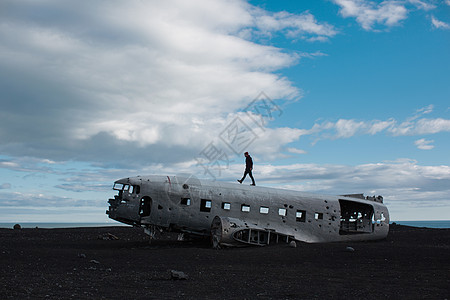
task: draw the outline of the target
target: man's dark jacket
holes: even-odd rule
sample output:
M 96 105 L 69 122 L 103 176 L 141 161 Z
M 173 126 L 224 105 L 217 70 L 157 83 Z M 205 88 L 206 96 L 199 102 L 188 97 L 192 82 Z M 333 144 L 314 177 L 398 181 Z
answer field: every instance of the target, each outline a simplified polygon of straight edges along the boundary
M 253 167 L 253 162 L 251 157 L 250 156 L 249 154 L 246 158 L 246 170 L 250 171 Z

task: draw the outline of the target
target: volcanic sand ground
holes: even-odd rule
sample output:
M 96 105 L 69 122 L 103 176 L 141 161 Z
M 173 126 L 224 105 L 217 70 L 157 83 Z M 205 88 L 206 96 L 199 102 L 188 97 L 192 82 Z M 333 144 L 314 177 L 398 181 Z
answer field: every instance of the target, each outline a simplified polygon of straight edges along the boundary
M 173 233 L 151 242 L 141 229 L 128 227 L 75 228 L 67 229 L 0 229 L 0 299 L 387 299 L 450 299 L 450 229 L 433 229 L 391 225 L 387 240 L 364 242 L 313 244 L 297 243 L 296 249 L 284 244 L 266 247 L 231 248 L 216 250 L 212 249 L 207 241 L 177 241 Z M 172 278 L 171 270 L 182 271 L 188 278 L 180 281 Z

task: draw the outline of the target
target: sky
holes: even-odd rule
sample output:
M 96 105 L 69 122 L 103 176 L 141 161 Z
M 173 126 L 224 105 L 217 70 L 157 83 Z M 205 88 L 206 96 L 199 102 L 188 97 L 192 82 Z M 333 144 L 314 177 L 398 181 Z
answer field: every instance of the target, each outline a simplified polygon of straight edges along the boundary
M 244 170 L 244 151 L 250 152 L 254 162 L 254 175 L 257 185 L 336 195 L 355 193 L 383 196 L 392 220 L 449 220 L 450 213 L 450 0 L 387 0 L 249 1 L 239 0 L 99 1 L 79 2 L 56 0 L 2 0 L 0 6 L 0 222 L 111 222 L 105 213 L 115 180 L 138 175 L 169 175 L 192 174 L 202 179 L 237 183 Z

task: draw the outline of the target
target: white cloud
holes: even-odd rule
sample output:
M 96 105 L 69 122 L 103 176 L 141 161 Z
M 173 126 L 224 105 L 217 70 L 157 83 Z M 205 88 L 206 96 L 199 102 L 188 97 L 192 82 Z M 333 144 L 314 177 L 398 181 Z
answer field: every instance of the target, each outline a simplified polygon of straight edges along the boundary
M 373 135 L 383 131 L 394 126 L 395 120 L 391 119 L 384 121 L 377 120 L 367 121 L 357 121 L 353 119 L 340 119 L 335 122 L 326 121 L 322 123 L 315 123 L 313 127 L 309 130 L 305 134 L 313 135 L 318 137 L 316 141 L 322 139 L 335 139 L 348 138 L 352 137 L 356 135 L 364 134 L 368 134 Z
M 56 164 L 54 161 L 46 159 L 39 159 L 27 157 L 20 157 L 12 159 L 0 159 L 0 169 L 6 169 L 14 171 L 25 172 L 53 173 L 54 171 L 50 166 Z
M 427 1 L 415 0 L 400 1 L 394 0 L 388 0 L 380 2 L 376 2 L 368 0 L 332 0 L 341 7 L 340 13 L 344 18 L 351 17 L 355 17 L 357 22 L 366 30 L 375 30 L 377 25 L 383 25 L 389 28 L 390 27 L 399 25 L 401 21 L 405 20 L 407 18 L 410 11 L 415 9 L 427 11 L 435 9 L 436 5 Z M 436 20 L 432 17 L 433 24 L 437 21 L 444 26 L 448 24 Z
M 257 27 L 262 33 L 269 34 L 273 32 L 281 31 L 285 33 L 286 36 L 293 38 L 298 37 L 312 41 L 324 41 L 331 37 L 335 36 L 337 32 L 334 27 L 328 24 L 322 24 L 318 23 L 314 16 L 308 12 L 298 15 L 292 14 L 284 11 L 271 14 L 269 14 L 265 11 L 258 9 L 258 14 L 255 19 L 255 23 Z
M 341 7 L 340 14 L 344 17 L 355 17 L 358 23 L 366 30 L 372 30 L 377 23 L 389 27 L 395 26 L 399 24 L 399 22 L 407 18 L 407 14 L 408 12 L 403 3 L 398 1 L 384 1 L 378 4 L 374 2 L 365 0 L 334 0 L 335 3 Z
M 433 16 L 431 16 L 431 19 L 433 27 L 437 29 L 450 29 L 450 25 L 447 23 L 441 21 L 437 19 Z
M 418 140 L 417 139 L 414 143 L 417 147 L 418 149 L 425 150 L 430 150 L 434 148 L 434 145 L 430 145 L 435 142 L 433 141 L 435 140 L 427 140 L 423 138 Z
M 3 168 L 9 168 L 7 169 L 12 168 L 10 169 L 14 168 L 17 168 L 19 165 L 17 163 L 9 161 L 0 161 L 0 167 Z
M 434 105 L 431 104 L 427 106 L 422 108 L 418 109 L 416 112 L 417 115 L 428 114 L 432 112 L 434 108 Z
M 14 192 L 10 193 L 4 193 L 0 194 L 0 207 L 13 207 L 17 206 L 22 207 L 48 207 L 52 208 L 65 207 L 97 206 L 104 205 L 104 201 L 94 200 L 83 200 L 75 199 L 68 197 L 62 197 L 40 193 L 29 193 Z
M 395 120 L 393 119 L 388 119 L 390 120 L 382 121 L 377 121 L 379 120 L 372 121 L 369 127 L 368 132 L 369 134 L 373 135 L 383 131 L 395 125 Z
M 409 136 L 429 134 L 436 134 L 442 132 L 450 132 L 450 120 L 441 118 L 423 118 L 422 116 L 426 114 L 430 114 L 434 108 L 433 104 L 417 110 L 413 116 L 400 123 L 396 120 L 392 118 L 384 121 L 378 120 L 360 121 L 352 119 L 340 119 L 335 122 L 325 121 L 321 123 L 315 123 L 312 128 L 303 132 L 302 135 L 308 135 L 317 136 L 313 144 L 322 139 L 335 139 L 350 138 L 356 135 L 373 135 L 384 132 L 397 136 Z
M 301 149 L 295 148 L 289 147 L 291 148 L 287 148 L 286 150 L 291 153 L 298 154 L 305 154 L 308 152 L 306 151 Z
M 362 122 L 357 122 L 353 120 L 350 120 L 340 119 L 334 125 L 336 132 L 335 138 L 348 138 L 352 136 L 362 128 L 365 127 L 365 123 L 361 121 Z
M 423 10 L 428 11 L 436 8 L 437 7 L 433 4 L 429 3 L 425 1 L 415 0 L 408 0 L 408 2 L 412 4 L 418 8 Z
M 439 118 L 433 119 L 428 119 L 424 118 L 413 121 L 407 121 L 403 122 L 397 126 L 394 126 L 388 129 L 394 136 L 412 135 L 435 134 L 441 132 L 450 132 L 450 120 L 446 119 Z
M 282 154 L 284 146 L 297 140 L 307 132 L 305 130 L 294 128 L 283 127 L 279 128 L 267 128 L 263 130 L 257 130 L 253 131 L 257 134 L 257 137 L 253 143 L 249 147 L 249 151 L 252 152 L 257 153 L 259 157 L 264 157 L 265 160 L 273 160 L 280 157 L 285 156 Z
M 82 184 L 70 183 L 65 183 L 67 184 L 62 184 L 55 186 L 55 187 L 63 190 L 75 192 L 79 193 L 89 191 L 104 191 L 111 187 L 110 186 L 109 184 L 85 184 L 87 183 Z
M 333 26 L 319 21 L 309 12 L 298 14 L 265 11 L 240 0 L 190 1 L 164 1 L 99 2 L 80 4 L 75 11 L 69 3 L 58 1 L 32 2 L 8 1 L 8 15 L 2 15 L 0 22 L 0 80 L 8 87 L 1 93 L 2 109 L 0 113 L 0 151 L 5 154 L 37 156 L 55 160 L 104 160 L 126 156 L 150 161 L 161 161 L 165 157 L 152 154 L 169 151 L 178 159 L 191 157 L 216 136 L 230 114 L 245 107 L 262 90 L 273 99 L 295 100 L 301 98 L 301 91 L 286 78 L 274 72 L 297 63 L 302 56 L 260 43 L 258 39 L 281 33 L 295 39 L 326 39 L 338 34 Z M 319 52 L 310 56 L 321 56 Z
M 321 52 L 321 51 L 317 51 L 313 53 L 301 53 L 300 56 L 302 57 L 313 58 L 318 57 L 327 56 L 329 55 Z

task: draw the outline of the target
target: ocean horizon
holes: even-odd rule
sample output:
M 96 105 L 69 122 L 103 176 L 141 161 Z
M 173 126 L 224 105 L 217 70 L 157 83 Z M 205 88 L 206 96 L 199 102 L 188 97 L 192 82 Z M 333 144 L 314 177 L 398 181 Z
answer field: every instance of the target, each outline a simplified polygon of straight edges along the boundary
M 19 222 L 15 223 L 0 223 L 0 228 L 13 228 L 14 224 L 19 224 L 23 228 L 40 228 L 44 229 L 61 228 L 67 228 L 90 227 L 98 227 L 121 226 L 131 226 L 121 223 L 73 223 L 41 222 Z
M 0 223 L 0 228 L 7 228 L 11 229 L 15 224 L 19 224 L 23 228 L 41 228 L 45 229 L 58 228 L 66 228 L 89 227 L 96 227 L 119 226 L 131 226 L 121 223 L 70 223 L 34 222 L 21 222 L 13 223 L 7 222 L 9 223 Z M 450 228 L 450 220 L 435 220 L 431 221 L 391 221 L 390 224 L 394 223 L 400 225 L 410 226 L 414 227 L 439 228 Z
M 390 224 L 395 223 L 395 224 L 408 226 L 417 227 L 437 228 L 450 228 L 450 220 L 435 220 L 431 221 L 391 221 Z

